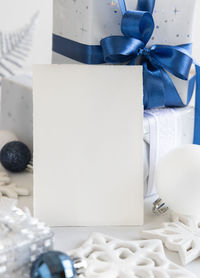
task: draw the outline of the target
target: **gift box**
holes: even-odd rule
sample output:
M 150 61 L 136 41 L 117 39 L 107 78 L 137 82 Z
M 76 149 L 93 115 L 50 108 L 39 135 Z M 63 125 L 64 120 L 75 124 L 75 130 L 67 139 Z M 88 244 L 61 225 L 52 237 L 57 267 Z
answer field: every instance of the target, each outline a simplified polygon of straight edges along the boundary
M 0 84 L 2 77 L 18 74 L 32 70 L 32 64 L 42 64 L 51 63 L 51 55 L 52 11 L 52 0 L 45 0 L 41 2 L 40 0 L 20 0 L 16 1 L 8 0 L 9 1 L 0 0 Z
M 53 34 L 87 45 L 99 45 L 101 40 L 106 37 L 113 35 L 122 35 L 121 30 L 121 23 L 122 15 L 119 4 L 120 1 L 116 0 L 112 1 L 106 0 L 101 1 L 95 0 L 75 1 L 71 0 L 54 0 L 54 13 Z M 185 0 L 184 3 L 180 0 L 170 1 L 156 0 L 153 15 L 156 27 L 147 46 L 155 44 L 176 45 L 186 44 L 192 42 L 192 35 L 195 6 L 196 0 Z M 136 10 L 137 8 L 138 0 L 126 0 L 126 5 L 128 10 Z M 63 62 L 68 62 L 69 60 L 62 56 Z M 56 62 L 56 57 L 60 56 L 56 54 L 54 57 Z
M 150 196 L 156 193 L 155 182 L 155 172 L 156 166 L 160 158 L 172 149 L 181 145 L 186 144 L 192 144 L 193 140 L 194 126 L 194 107 L 187 107 L 185 108 L 164 108 L 158 109 L 146 110 L 144 114 L 144 193 L 146 197 Z
M 100 1 L 94 0 L 81 1 L 65 0 L 54 0 L 54 18 L 53 31 L 54 35 L 53 44 L 53 63 L 69 63 L 77 61 L 82 61 L 88 63 L 101 63 L 106 61 L 98 61 L 98 57 L 100 49 L 87 49 L 87 46 L 96 47 L 100 45 L 101 40 L 110 36 L 123 36 L 121 27 L 123 27 L 121 3 L 124 2 L 119 0 L 111 1 L 104 0 Z M 194 15 L 196 0 L 187 0 L 183 3 L 181 0 L 171 1 L 156 0 L 153 12 L 153 17 L 155 25 L 153 32 L 148 40 L 147 49 L 154 45 L 168 45 L 172 46 L 189 44 L 192 43 L 193 27 Z M 186 80 L 180 79 L 176 76 L 168 73 L 175 86 L 184 105 L 188 103 L 188 85 Z M 125 0 L 127 11 L 136 11 L 138 3 L 145 1 L 135 0 Z M 173 102 L 170 104 L 180 106 Z M 87 60 L 88 55 L 92 56 Z M 94 50 L 94 55 L 90 54 Z M 162 105 L 156 104 L 157 107 Z M 150 21 L 145 24 L 150 24 Z M 146 2 L 151 2 L 147 0 Z
M 26 278 L 30 277 L 30 267 L 33 261 L 41 254 L 53 248 L 53 234 L 49 228 L 44 224 L 35 219 L 30 216 L 29 212 L 25 212 L 20 209 L 16 207 L 16 201 L 9 199 L 5 198 L 1 198 L 0 201 L 0 278 Z
M 15 133 L 19 140 L 25 143 L 29 147 L 32 152 L 33 148 L 33 114 L 32 79 L 32 75 L 30 74 L 8 77 L 2 80 L 2 91 L 1 114 L 1 125 L 3 129 L 9 130 Z

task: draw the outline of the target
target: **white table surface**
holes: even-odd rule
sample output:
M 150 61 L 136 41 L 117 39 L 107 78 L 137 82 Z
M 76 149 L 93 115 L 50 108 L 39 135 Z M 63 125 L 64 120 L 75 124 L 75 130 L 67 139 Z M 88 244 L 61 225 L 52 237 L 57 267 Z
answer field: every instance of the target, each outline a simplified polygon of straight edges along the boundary
M 158 228 L 161 223 L 168 221 L 170 221 L 170 217 L 169 213 L 161 216 L 154 216 L 152 213 L 152 204 L 156 197 L 146 199 L 144 202 L 144 212 L 145 210 L 144 219 L 144 225 L 139 227 L 75 227 L 56 227 L 52 228 L 55 233 L 55 249 L 61 251 L 66 252 L 71 249 L 75 248 L 88 238 L 89 235 L 94 232 L 98 232 L 106 234 L 125 240 L 135 240 L 140 239 L 140 231 L 147 229 Z M 17 184 L 27 188 L 30 190 L 31 195 L 27 197 L 19 197 L 19 206 L 23 208 L 24 207 L 29 207 L 31 211 L 33 206 L 32 201 L 33 200 L 32 195 L 33 175 L 27 172 L 22 173 L 24 174 L 10 174 L 12 181 L 16 182 Z M 200 278 L 200 258 L 185 267 L 187 269 L 194 273 Z M 178 254 L 174 252 L 169 251 L 165 249 L 167 257 L 177 264 L 181 264 Z

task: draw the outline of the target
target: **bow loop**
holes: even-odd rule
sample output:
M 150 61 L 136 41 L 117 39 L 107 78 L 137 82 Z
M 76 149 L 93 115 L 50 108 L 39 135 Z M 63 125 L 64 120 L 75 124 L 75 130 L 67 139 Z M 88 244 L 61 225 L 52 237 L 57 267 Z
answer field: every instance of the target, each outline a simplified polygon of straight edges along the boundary
M 155 4 L 155 0 L 147 0 L 149 1 L 145 0 L 142 0 L 138 1 L 138 3 L 137 10 L 146 11 L 150 12 L 152 15 L 154 8 Z
M 127 62 L 131 59 L 132 59 L 136 58 L 138 53 L 138 49 L 143 48 L 144 48 L 144 43 L 141 41 L 137 39 L 129 37 L 115 36 L 111 36 L 101 40 L 101 45 L 103 50 L 103 54 L 105 62 L 115 64 L 123 63 Z
M 122 16 L 121 29 L 121 30 L 124 35 L 124 36 L 133 37 L 142 41 L 146 45 L 152 35 L 154 28 L 154 21 L 152 16 L 153 15 L 148 12 L 140 11 L 128 11 Z
M 188 80 L 188 78 L 193 60 L 191 57 L 183 48 L 179 47 L 164 45 L 155 45 L 151 47 L 151 52 L 152 62 L 159 67 L 166 69 L 167 71 L 171 73 L 175 76 L 183 80 Z

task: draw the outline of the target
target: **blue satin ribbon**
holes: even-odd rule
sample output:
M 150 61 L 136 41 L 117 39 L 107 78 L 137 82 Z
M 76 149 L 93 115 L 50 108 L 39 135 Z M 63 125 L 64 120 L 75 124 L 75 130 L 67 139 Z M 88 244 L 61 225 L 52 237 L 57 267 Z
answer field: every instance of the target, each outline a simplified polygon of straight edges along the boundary
M 104 63 L 104 58 L 102 53 L 102 49 L 100 45 L 99 46 L 93 45 L 87 45 L 76 42 L 60 36 L 53 34 L 53 51 L 60 54 L 64 56 L 80 62 L 82 63 L 91 64 L 100 64 Z
M 196 90 L 195 111 L 195 115 L 194 132 L 194 144 L 199 145 L 200 145 L 200 66 L 196 65 Z
M 151 37 L 155 27 L 152 13 L 154 9 L 155 0 L 139 0 L 137 10 L 135 11 L 129 11 L 126 9 L 125 0 L 118 0 L 122 14 L 121 29 L 123 36 L 112 36 L 105 38 L 100 42 L 100 46 L 90 46 L 82 44 L 54 35 L 53 50 L 63 55 L 87 64 L 100 64 L 104 62 L 114 64 L 118 64 L 125 63 L 129 65 L 143 64 L 144 100 L 144 108 L 147 109 L 164 106 L 169 107 L 183 107 L 189 104 L 192 97 L 195 85 L 196 83 L 196 104 L 194 142 L 196 144 L 200 144 L 200 67 L 194 63 L 191 53 L 191 44 L 180 45 L 176 46 L 164 45 L 154 45 L 148 49 L 146 46 Z M 175 86 L 174 85 L 169 73 L 182 80 L 188 80 L 190 70 L 193 63 L 196 67 L 196 76 L 189 80 L 188 85 L 188 91 L 187 102 L 183 103 Z

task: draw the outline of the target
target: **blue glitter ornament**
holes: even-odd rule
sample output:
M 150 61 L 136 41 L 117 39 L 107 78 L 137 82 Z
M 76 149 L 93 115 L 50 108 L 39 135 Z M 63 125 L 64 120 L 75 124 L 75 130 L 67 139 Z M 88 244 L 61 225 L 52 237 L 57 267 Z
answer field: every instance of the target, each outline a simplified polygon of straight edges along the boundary
M 0 155 L 0 158 L 1 162 L 5 169 L 6 169 L 12 172 L 20 172 L 24 171 L 27 167 L 31 159 L 31 153 L 29 149 L 24 143 L 17 141 L 13 141 L 8 143 L 2 148 Z
M 37 260 L 33 263 L 31 271 L 31 278 L 77 278 L 76 269 L 75 269 L 73 260 L 67 255 L 61 252 L 55 251 L 49 251 L 39 256 Z

